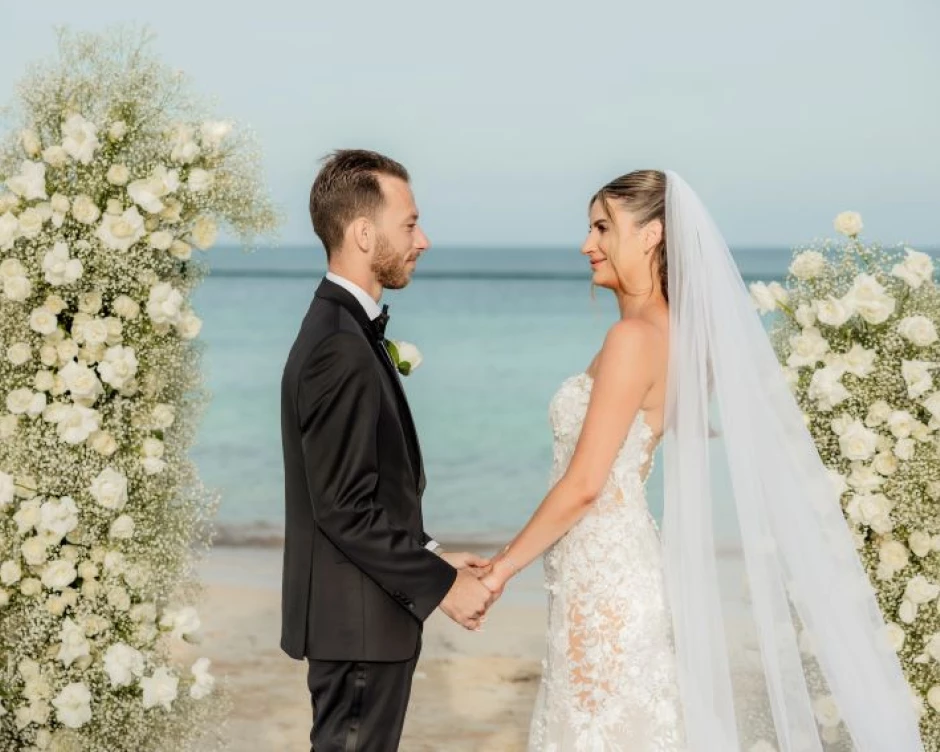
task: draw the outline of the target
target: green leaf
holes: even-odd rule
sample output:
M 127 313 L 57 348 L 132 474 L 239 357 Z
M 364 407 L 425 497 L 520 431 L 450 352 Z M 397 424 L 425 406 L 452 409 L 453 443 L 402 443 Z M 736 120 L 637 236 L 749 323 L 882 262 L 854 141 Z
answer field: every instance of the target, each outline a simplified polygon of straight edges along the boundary
M 398 365 L 399 372 L 404 376 L 409 376 L 412 369 L 411 364 L 407 361 L 401 361 Z
M 394 342 L 390 340 L 385 340 L 385 346 L 391 357 L 393 362 L 396 366 L 400 366 L 400 358 L 399 354 L 398 349 Z

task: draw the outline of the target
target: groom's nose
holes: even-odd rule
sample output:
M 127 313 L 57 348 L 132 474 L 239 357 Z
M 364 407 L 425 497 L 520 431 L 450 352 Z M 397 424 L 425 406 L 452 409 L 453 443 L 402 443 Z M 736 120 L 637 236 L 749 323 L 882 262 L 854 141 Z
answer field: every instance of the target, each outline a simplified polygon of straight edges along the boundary
M 425 251 L 431 247 L 431 242 L 424 232 L 420 227 L 416 227 L 415 238 L 415 248 L 421 251 Z

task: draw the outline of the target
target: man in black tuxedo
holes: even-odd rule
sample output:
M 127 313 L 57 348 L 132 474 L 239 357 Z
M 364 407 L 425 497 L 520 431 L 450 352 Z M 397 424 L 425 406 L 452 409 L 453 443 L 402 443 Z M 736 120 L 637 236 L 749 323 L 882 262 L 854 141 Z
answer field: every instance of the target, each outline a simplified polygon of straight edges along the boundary
M 309 660 L 308 682 L 315 714 L 311 742 L 315 752 L 386 752 L 398 746 L 420 647 L 423 621 L 438 607 L 467 629 L 477 629 L 495 596 L 478 579 L 489 562 L 471 554 L 445 554 L 424 530 L 421 506 L 425 480 L 418 438 L 396 368 L 385 347 L 384 330 L 388 314 L 377 305 L 383 290 L 404 288 L 429 243 L 420 226 L 407 171 L 398 163 L 373 151 L 338 151 L 325 162 L 311 189 L 310 209 L 314 229 L 327 251 L 329 272 L 319 286 L 288 357 L 282 380 L 282 432 L 286 493 L 286 524 L 282 600 L 282 649 L 292 658 Z

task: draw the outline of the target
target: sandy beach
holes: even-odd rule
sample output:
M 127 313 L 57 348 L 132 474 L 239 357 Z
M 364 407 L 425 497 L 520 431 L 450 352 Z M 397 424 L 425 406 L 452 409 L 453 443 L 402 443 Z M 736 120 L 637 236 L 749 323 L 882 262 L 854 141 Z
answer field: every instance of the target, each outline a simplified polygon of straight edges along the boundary
M 400 749 L 404 752 L 511 752 L 525 749 L 528 722 L 538 683 L 544 640 L 545 598 L 541 583 L 541 567 L 536 564 L 515 581 L 490 613 L 483 633 L 468 633 L 438 611 L 426 623 L 421 659 L 416 672 L 410 708 Z M 203 624 L 203 642 L 191 652 L 211 658 L 213 673 L 227 684 L 233 707 L 226 734 L 231 752 L 277 752 L 309 749 L 308 735 L 311 721 L 305 664 L 290 659 L 279 650 L 281 549 L 277 548 L 217 547 L 199 569 L 207 591 L 199 609 Z

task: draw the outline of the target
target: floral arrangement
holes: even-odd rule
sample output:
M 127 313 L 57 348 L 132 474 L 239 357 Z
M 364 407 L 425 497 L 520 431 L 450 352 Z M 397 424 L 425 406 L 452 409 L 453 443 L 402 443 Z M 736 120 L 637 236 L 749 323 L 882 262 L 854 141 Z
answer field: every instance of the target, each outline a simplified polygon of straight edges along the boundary
M 274 228 L 276 218 L 259 180 L 259 160 L 252 141 L 227 122 L 205 118 L 203 107 L 185 92 L 182 76 L 164 67 L 149 51 L 150 37 L 120 32 L 102 35 L 61 33 L 58 60 L 32 69 L 17 89 L 20 125 L 0 148 L 0 749 L 99 752 L 120 750 L 185 749 L 219 713 L 207 659 L 185 668 L 172 664 L 173 640 L 194 638 L 201 624 L 192 603 L 198 591 L 191 574 L 197 556 L 207 548 L 215 498 L 201 484 L 187 454 L 205 398 L 200 379 L 200 320 L 188 301 L 207 269 L 192 253 L 211 248 L 223 223 L 245 241 Z
M 857 212 L 844 212 L 835 219 L 835 228 L 848 240 L 799 250 L 792 259 L 786 285 L 754 283 L 750 292 L 762 314 L 777 312 L 771 335 L 786 375 L 822 457 L 839 488 L 844 515 L 853 532 L 860 559 L 867 570 L 888 625 L 888 639 L 898 655 L 913 693 L 926 749 L 940 750 L 940 475 L 940 389 L 933 376 L 940 365 L 940 290 L 935 283 L 933 258 L 910 248 L 887 249 L 859 240 L 863 224 Z M 829 712 L 827 724 L 839 724 L 838 713 Z

